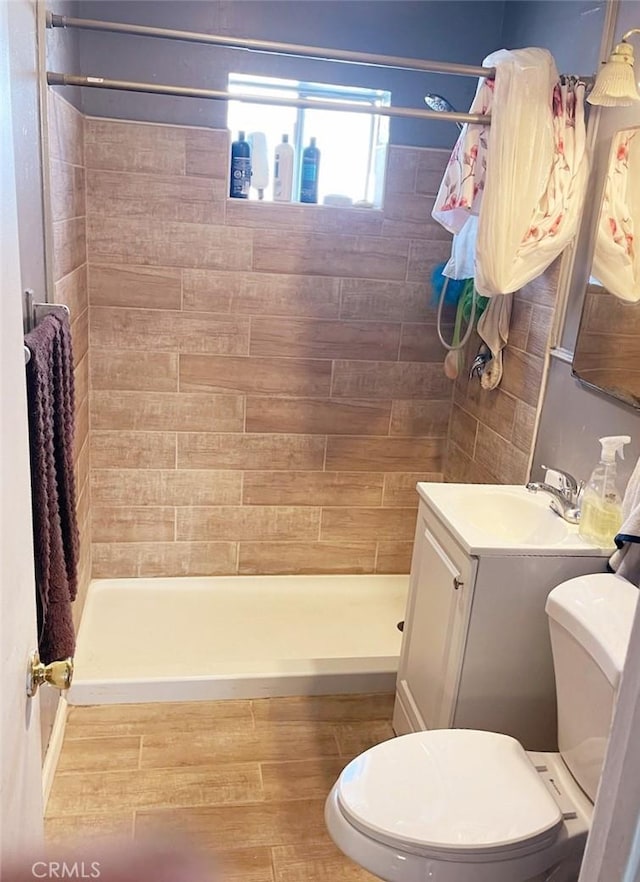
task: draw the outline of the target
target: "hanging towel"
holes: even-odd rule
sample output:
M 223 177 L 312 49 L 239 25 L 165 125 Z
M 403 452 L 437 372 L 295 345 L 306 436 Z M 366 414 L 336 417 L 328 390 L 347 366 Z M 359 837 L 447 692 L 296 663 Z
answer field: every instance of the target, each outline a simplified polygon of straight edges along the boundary
M 609 569 L 628 580 L 640 588 L 640 459 L 639 459 L 628 483 L 623 500 L 623 522 L 619 532 L 614 539 L 617 549 L 609 559 Z
M 477 329 L 478 334 L 491 351 L 491 360 L 484 369 L 481 375 L 481 385 L 484 389 L 491 390 L 495 389 L 501 381 L 503 370 L 503 357 L 502 352 L 508 341 L 513 299 L 513 294 L 507 294 L 490 298 L 487 307 L 478 322 Z
M 71 337 L 68 319 L 50 314 L 24 338 L 32 356 L 26 367 L 29 423 L 34 553 L 38 608 L 39 654 L 44 663 L 74 655 L 75 637 L 70 604 L 76 597 L 79 541 L 75 507 L 75 484 L 73 464 L 74 424 L 74 382 Z

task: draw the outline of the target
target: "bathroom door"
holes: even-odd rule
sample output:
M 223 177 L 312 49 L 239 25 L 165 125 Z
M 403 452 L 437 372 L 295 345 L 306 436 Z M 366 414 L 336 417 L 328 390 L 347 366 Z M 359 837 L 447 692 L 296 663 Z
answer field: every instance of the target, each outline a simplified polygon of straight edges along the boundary
M 32 549 L 29 462 L 24 359 L 22 337 L 22 318 L 15 177 L 10 96 L 8 4 L 0 3 L 0 126 L 0 352 L 0 482 L 1 504 L 0 529 L 0 670 L 2 674 L 0 685 L 0 862 L 15 852 L 33 851 L 42 840 L 43 822 L 39 702 L 26 696 L 26 678 L 29 655 L 37 646 L 33 553 Z

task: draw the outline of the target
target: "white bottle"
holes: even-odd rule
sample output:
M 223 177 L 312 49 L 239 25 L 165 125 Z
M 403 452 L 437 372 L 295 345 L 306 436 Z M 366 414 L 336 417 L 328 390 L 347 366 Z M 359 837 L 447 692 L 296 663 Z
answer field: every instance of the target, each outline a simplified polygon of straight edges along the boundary
M 251 187 L 258 191 L 258 200 L 264 199 L 264 191 L 267 187 L 269 182 L 268 159 L 266 135 L 262 132 L 251 132 L 247 138 L 251 146 Z
M 275 148 L 274 167 L 274 201 L 290 202 L 292 197 L 293 185 L 294 149 L 288 142 L 288 135 L 283 133 L 282 142 Z

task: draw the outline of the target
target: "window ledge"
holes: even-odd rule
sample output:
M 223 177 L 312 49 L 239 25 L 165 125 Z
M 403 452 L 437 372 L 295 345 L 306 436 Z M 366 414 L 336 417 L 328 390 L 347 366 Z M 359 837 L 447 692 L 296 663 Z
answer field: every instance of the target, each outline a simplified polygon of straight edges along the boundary
M 301 208 L 307 210 L 330 210 L 334 211 L 363 213 L 375 215 L 383 215 L 383 207 L 375 206 L 368 207 L 355 205 L 329 205 L 322 203 L 307 203 L 296 201 L 287 202 L 283 201 L 259 200 L 245 199 L 235 198 L 227 196 L 226 199 L 227 205 L 250 205 L 255 207 L 259 210 L 263 210 L 267 206 L 278 211 L 285 211 L 294 208 Z

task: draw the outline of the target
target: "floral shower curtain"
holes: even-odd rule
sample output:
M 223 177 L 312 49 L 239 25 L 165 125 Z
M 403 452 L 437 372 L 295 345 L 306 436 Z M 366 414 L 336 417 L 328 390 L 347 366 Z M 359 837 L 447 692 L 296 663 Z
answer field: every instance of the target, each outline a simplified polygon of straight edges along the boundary
M 592 271 L 594 276 L 614 295 L 626 301 L 634 303 L 640 301 L 640 245 L 635 239 L 635 228 L 640 222 L 640 127 L 620 131 L 613 138 L 595 246 Z
M 584 199 L 588 171 L 584 118 L 584 84 L 571 78 L 561 83 L 552 57 L 547 50 L 532 48 L 520 50 L 500 50 L 485 58 L 483 65 L 496 68 L 495 81 L 481 80 L 470 112 L 491 113 L 491 127 L 467 124 L 459 136 L 435 202 L 433 217 L 462 240 L 455 242 L 448 274 L 459 279 L 458 271 L 463 268 L 475 278 L 478 291 L 487 297 L 516 291 L 542 273 L 575 235 Z
M 480 80 L 470 111 L 491 115 L 491 127 L 466 124 L 457 141 L 435 201 L 432 216 L 454 235 L 451 258 L 443 273 L 454 278 L 474 278 L 478 292 L 493 299 L 479 323 L 478 332 L 491 351 L 492 361 L 482 378 L 483 387 L 493 389 L 499 384 L 502 374 L 502 350 L 507 343 L 512 294 L 543 272 L 576 234 L 584 200 L 588 171 L 584 117 L 584 85 L 573 78 L 560 80 L 552 57 L 546 49 L 531 48 L 512 51 L 500 50 L 486 57 L 483 65 L 496 68 L 495 81 Z

